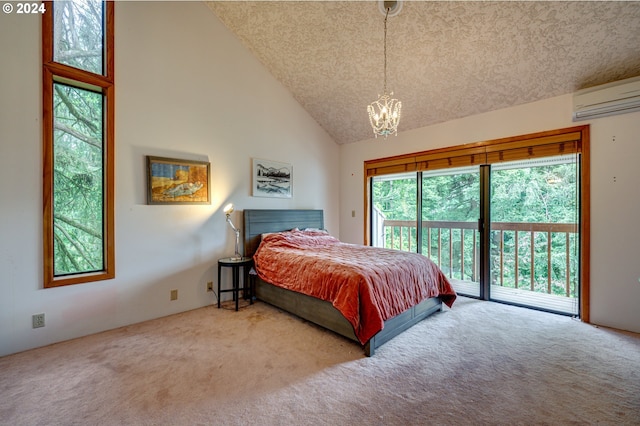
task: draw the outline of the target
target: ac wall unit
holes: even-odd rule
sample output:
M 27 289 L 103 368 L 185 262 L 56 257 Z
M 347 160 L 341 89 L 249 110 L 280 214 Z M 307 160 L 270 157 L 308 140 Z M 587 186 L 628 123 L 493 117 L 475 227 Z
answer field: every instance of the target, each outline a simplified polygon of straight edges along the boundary
M 598 86 L 580 90 L 573 94 L 573 121 L 578 121 L 607 116 L 632 112 L 636 111 L 640 111 L 640 76 Z

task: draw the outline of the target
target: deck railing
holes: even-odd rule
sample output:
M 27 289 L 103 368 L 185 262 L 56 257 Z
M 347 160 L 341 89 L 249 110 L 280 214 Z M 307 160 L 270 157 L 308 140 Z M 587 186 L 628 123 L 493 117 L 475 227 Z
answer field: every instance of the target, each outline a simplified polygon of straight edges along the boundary
M 491 222 L 491 257 L 492 285 L 497 285 L 571 297 L 576 297 L 577 288 L 577 225 L 568 223 L 539 223 Z M 479 236 L 477 222 L 441 221 L 424 221 L 422 225 L 423 229 L 422 253 L 434 261 L 451 278 L 477 282 L 479 275 Z M 386 220 L 378 221 L 378 238 L 374 238 L 375 245 L 416 252 L 416 221 Z

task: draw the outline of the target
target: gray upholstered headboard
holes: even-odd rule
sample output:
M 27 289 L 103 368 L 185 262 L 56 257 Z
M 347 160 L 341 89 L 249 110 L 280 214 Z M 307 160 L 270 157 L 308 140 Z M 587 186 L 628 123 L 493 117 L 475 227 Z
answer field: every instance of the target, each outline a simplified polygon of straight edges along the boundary
M 248 257 L 252 257 L 260 243 L 261 238 L 261 234 L 266 233 L 290 230 L 296 227 L 300 229 L 309 228 L 315 228 L 324 229 L 323 210 L 271 210 L 267 209 L 261 210 L 252 210 L 246 209 L 243 213 L 244 255 Z

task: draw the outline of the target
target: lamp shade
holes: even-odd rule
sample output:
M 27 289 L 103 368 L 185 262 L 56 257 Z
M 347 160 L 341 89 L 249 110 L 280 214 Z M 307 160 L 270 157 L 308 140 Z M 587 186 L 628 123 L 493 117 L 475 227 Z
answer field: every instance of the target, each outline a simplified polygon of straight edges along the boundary
M 226 215 L 230 215 L 234 210 L 234 207 L 232 203 L 228 203 L 223 209 L 223 210 Z

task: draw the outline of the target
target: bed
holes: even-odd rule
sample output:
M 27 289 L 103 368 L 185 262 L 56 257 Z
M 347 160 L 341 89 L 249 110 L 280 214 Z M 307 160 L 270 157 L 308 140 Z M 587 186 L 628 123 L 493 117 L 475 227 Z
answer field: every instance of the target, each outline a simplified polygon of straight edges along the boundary
M 266 275 L 260 269 L 255 277 L 255 298 L 321 326 L 361 344 L 366 356 L 373 356 L 377 348 L 423 319 L 443 309 L 443 301 L 450 306 L 457 296 L 446 279 L 438 268 L 438 272 L 444 281 L 439 283 L 440 289 L 437 296 L 424 299 L 381 322 L 373 334 L 363 334 L 362 330 L 354 325 L 354 318 L 347 319 L 338 309 L 345 309 L 337 303 L 325 300 L 275 285 L 261 278 Z M 259 248 L 263 235 L 298 229 L 303 230 L 307 229 L 320 230 L 324 229 L 323 210 L 244 210 L 244 244 L 245 256 L 253 257 Z M 353 299 L 358 299 L 365 296 L 356 295 Z M 359 246 L 370 251 L 370 247 Z M 263 259 L 256 256 L 256 260 Z

